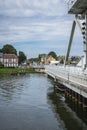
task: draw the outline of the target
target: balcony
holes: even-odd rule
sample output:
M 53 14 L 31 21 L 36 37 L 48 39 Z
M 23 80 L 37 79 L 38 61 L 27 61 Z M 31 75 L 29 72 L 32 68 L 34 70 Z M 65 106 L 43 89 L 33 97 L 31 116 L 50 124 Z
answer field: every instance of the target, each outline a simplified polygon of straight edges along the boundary
M 84 13 L 87 9 L 87 0 L 69 0 L 68 4 L 69 10 L 68 8 L 68 13 L 73 14 L 80 14 Z

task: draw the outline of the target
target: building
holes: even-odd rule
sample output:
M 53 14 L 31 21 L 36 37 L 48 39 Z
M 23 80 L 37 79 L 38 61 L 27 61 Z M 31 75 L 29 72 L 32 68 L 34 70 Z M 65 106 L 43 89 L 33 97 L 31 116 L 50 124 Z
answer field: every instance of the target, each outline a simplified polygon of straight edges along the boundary
M 0 65 L 2 66 L 3 65 L 5 67 L 18 67 L 18 57 L 14 54 L 2 54 L 1 52 L 0 57 Z
M 21 67 L 29 68 L 33 66 L 32 65 L 28 59 L 26 61 L 25 59 L 25 63 L 24 61 L 20 66 Z
M 50 62 L 55 61 L 57 60 L 50 55 L 45 55 L 47 54 L 41 56 L 41 62 L 46 65 L 47 64 L 52 63 Z
M 48 56 L 47 56 L 45 65 L 46 64 L 48 64 L 52 62 L 52 61 L 56 61 L 56 59 L 50 55 Z

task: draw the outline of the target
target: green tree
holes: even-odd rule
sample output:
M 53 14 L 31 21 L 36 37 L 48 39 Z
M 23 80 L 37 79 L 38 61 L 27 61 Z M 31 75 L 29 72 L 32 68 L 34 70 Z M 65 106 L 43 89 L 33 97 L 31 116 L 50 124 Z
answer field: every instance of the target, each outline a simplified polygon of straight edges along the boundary
M 23 51 L 19 51 L 19 57 L 18 55 L 19 64 L 23 63 L 26 59 L 26 56 Z
M 59 60 L 61 64 L 64 64 L 65 58 L 65 56 L 61 55 L 58 56 L 58 62 Z
M 41 54 L 39 54 L 38 57 L 39 63 L 41 60 Z
M 44 57 L 44 58 L 48 55 L 46 54 L 39 54 L 38 57 L 38 61 L 41 62 L 41 58 Z
M 50 56 L 50 55 L 57 60 L 57 56 L 55 52 L 52 51 L 48 53 L 48 56 Z
M 5 55 L 5 53 L 9 54 L 13 54 L 17 55 L 17 51 L 16 50 L 12 45 L 8 44 L 4 45 L 2 49 L 2 53 L 4 53 Z
M 2 53 L 2 49 L 0 49 L 0 53 Z

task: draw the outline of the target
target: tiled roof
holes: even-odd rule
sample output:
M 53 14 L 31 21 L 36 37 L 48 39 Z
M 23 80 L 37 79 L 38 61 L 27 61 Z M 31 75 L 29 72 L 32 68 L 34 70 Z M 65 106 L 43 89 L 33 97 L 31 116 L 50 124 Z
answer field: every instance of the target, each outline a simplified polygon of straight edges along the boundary
M 17 58 L 18 57 L 14 54 L 3 54 L 3 58 L 9 58 L 9 59 L 13 58 Z

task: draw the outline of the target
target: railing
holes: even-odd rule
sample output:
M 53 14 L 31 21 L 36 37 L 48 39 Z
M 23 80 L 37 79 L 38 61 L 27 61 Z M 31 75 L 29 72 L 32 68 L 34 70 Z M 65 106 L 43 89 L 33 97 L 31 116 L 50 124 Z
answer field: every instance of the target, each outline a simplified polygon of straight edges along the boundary
M 39 68 L 37 69 L 41 68 L 44 68 L 44 65 L 32 65 L 33 68 Z
M 83 70 L 79 67 L 73 67 L 65 66 L 67 67 L 62 66 L 50 65 L 46 66 L 45 65 L 45 70 L 46 72 L 51 74 L 55 76 L 55 77 L 62 78 L 60 79 L 64 80 L 68 82 L 71 82 L 77 84 L 77 85 L 87 87 L 87 74 L 85 73 L 83 72 L 85 71 L 81 71 Z

